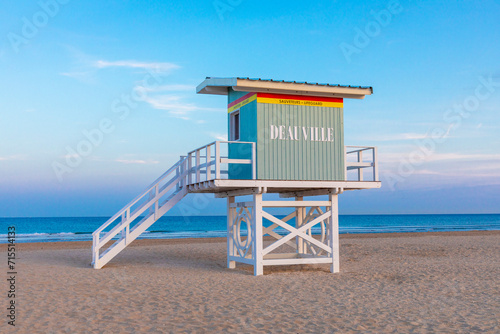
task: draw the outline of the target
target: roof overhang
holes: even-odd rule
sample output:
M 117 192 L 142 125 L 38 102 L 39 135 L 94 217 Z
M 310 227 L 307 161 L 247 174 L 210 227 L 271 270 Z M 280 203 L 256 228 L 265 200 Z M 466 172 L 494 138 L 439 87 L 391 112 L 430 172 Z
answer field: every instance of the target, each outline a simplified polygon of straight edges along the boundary
M 367 95 L 371 95 L 373 91 L 372 87 L 352 86 L 348 86 L 325 84 L 303 82 L 287 81 L 282 81 L 242 78 L 215 78 L 207 77 L 197 88 L 197 93 L 202 94 L 227 95 L 230 87 L 235 91 L 252 92 L 260 92 L 280 94 L 301 95 L 312 96 L 333 97 L 359 99 L 363 99 Z

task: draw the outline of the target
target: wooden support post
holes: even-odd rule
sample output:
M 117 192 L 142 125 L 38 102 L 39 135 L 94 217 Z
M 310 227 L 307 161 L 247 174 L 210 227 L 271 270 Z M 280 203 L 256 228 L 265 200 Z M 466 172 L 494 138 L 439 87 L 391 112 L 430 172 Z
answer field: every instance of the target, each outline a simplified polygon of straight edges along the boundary
M 331 254 L 332 258 L 331 271 L 333 273 L 337 273 L 340 271 L 339 254 L 339 235 L 338 212 L 338 194 L 330 194 L 329 197 L 331 204 L 330 211 L 331 209 L 331 216 L 329 220 L 330 222 L 330 245 L 332 250 Z
M 235 202 L 235 197 L 228 197 L 227 200 L 227 267 L 230 269 L 235 269 L 236 267 L 236 262 L 230 260 L 230 257 L 236 255 L 234 251 L 234 242 L 232 236 L 232 229 L 233 223 L 235 216 L 234 211 L 235 213 L 235 208 L 231 208 L 231 204 Z
M 304 214 L 304 210 L 307 210 L 303 207 L 296 207 L 296 229 L 300 228 L 303 224 Z M 296 237 L 297 253 L 300 254 L 305 254 L 305 244 L 303 239 L 298 236 Z M 303 197 L 296 197 L 295 200 L 298 201 L 303 201 Z
M 254 194 L 253 197 L 253 205 L 252 234 L 252 249 L 254 264 L 254 276 L 263 275 L 263 241 L 262 210 L 262 194 Z

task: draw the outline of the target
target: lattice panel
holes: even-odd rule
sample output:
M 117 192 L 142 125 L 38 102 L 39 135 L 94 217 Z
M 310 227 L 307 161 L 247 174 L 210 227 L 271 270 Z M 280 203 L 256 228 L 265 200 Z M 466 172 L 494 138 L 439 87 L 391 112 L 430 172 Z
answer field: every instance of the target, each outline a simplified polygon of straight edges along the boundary
M 303 218 L 300 226 L 293 226 L 288 223 L 293 217 L 297 218 L 297 211 L 282 219 L 280 219 L 266 212 L 262 213 L 263 217 L 274 223 L 263 230 L 263 235 L 268 234 L 272 236 L 277 240 L 262 251 L 264 255 L 271 253 L 281 246 L 286 245 L 296 249 L 298 244 L 302 243 L 304 247 L 299 247 L 300 254 L 309 254 L 315 256 L 324 256 L 331 253 L 329 238 L 330 233 L 329 220 L 331 216 L 331 211 L 324 212 L 320 207 L 311 207 L 307 213 Z M 312 229 L 319 225 L 321 229 L 321 234 L 319 239 L 312 235 Z M 279 226 L 288 231 L 289 233 L 283 236 L 273 231 L 273 230 Z

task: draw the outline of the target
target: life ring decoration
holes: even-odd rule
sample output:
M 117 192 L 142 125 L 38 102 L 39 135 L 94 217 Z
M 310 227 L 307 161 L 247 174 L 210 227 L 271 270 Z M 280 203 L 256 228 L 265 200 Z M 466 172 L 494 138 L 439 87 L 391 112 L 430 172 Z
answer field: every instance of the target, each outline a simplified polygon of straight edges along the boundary
M 241 208 L 238 211 L 238 216 L 237 216 L 233 225 L 233 234 L 234 244 L 238 251 L 241 257 L 246 257 L 251 246 L 252 242 L 252 229 L 251 225 L 252 217 L 248 209 L 246 208 Z M 245 223 L 247 227 L 247 235 L 246 239 L 242 239 L 241 228 L 242 223 Z

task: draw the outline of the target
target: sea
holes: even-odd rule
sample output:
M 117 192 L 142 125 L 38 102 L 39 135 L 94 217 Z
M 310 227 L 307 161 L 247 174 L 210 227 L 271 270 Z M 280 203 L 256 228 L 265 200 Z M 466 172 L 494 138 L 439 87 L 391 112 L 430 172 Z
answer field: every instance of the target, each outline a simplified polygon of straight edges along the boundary
M 458 231 L 481 231 L 500 230 L 500 214 L 416 214 L 412 215 L 339 215 L 339 229 L 341 234 L 372 233 L 425 232 Z M 0 243 L 7 243 L 9 227 L 14 227 L 16 234 L 16 243 L 33 242 L 92 241 L 92 232 L 98 228 L 107 221 L 108 217 L 31 217 L 29 218 L 0 218 Z M 149 230 L 141 235 L 139 239 L 170 239 L 191 238 L 226 237 L 226 216 L 164 216 L 151 226 Z M 278 234 L 287 234 L 284 230 L 277 229 Z M 311 232 L 320 233 L 319 227 Z M 242 227 L 242 234 L 245 234 L 245 227 Z

